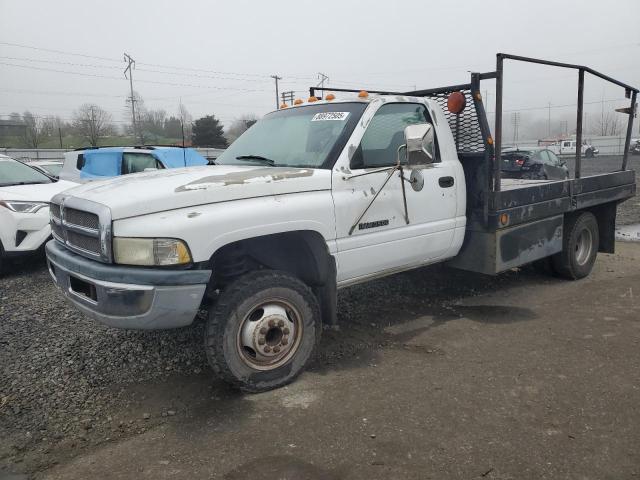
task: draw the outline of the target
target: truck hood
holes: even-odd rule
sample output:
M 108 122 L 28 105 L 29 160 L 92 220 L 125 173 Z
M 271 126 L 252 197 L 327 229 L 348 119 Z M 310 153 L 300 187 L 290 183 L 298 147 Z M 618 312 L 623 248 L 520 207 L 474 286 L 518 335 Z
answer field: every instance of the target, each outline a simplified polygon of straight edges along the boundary
M 331 171 L 310 168 L 214 165 L 147 172 L 122 176 L 107 180 L 87 183 L 72 189 L 65 194 L 109 206 L 113 220 L 122 218 L 199 205 L 266 196 L 279 195 L 318 190 L 331 190 Z
M 18 185 L 0 187 L 0 200 L 7 200 L 34 201 L 41 202 L 49 202 L 53 196 L 78 184 L 61 180 L 56 182 L 40 184 Z

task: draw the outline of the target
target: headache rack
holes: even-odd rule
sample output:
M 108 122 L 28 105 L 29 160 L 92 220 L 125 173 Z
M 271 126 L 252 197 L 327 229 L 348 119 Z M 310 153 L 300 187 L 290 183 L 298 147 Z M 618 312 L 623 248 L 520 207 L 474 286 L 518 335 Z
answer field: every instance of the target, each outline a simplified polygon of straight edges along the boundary
M 496 71 L 481 73 L 471 73 L 470 83 L 403 92 L 366 89 L 372 94 L 426 97 L 436 101 L 440 105 L 448 120 L 465 173 L 467 193 L 467 233 L 461 253 L 451 263 L 457 267 L 485 273 L 497 273 L 557 252 L 561 247 L 563 214 L 575 210 L 596 207 L 609 210 L 600 216 L 614 225 L 617 203 L 635 195 L 635 172 L 627 169 L 631 136 L 636 109 L 637 89 L 606 75 L 584 66 L 507 54 L 497 53 Z M 584 80 L 587 73 L 623 88 L 630 103 L 630 107 L 616 110 L 628 116 L 624 150 L 619 171 L 582 177 L 582 148 L 576 148 L 573 177 L 563 181 L 553 181 L 503 188 L 501 168 L 503 111 L 503 66 L 505 60 L 510 60 L 576 70 L 578 74 L 576 130 L 576 145 L 582 145 L 583 131 Z M 495 80 L 495 125 L 493 137 L 487 117 L 480 86 L 482 80 Z M 459 114 L 451 113 L 447 107 L 448 96 L 455 92 L 463 93 L 466 99 L 466 108 Z M 614 248 L 613 228 L 605 228 L 599 251 L 612 253 Z M 316 91 L 348 92 L 356 93 L 361 90 L 326 87 L 310 87 L 310 95 L 315 96 Z

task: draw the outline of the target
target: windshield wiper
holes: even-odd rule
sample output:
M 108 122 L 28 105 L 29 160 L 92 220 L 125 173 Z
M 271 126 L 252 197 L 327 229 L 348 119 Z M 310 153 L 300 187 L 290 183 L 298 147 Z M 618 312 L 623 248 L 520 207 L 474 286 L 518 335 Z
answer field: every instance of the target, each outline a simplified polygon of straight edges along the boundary
M 274 160 L 265 157 L 260 155 L 241 155 L 236 157 L 236 159 L 241 160 L 247 160 L 254 161 L 266 164 L 270 166 L 275 166 L 276 164 Z
M 24 181 L 22 182 L 15 182 L 5 183 L 1 183 L 0 186 L 10 186 L 23 185 L 42 184 L 48 183 L 49 182 L 33 181 Z

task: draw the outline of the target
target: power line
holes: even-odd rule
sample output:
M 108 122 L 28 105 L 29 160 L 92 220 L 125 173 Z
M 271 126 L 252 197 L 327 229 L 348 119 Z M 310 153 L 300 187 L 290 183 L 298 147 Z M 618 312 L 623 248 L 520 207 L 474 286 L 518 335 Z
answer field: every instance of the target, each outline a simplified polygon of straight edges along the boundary
M 249 92 L 264 92 L 269 90 L 261 89 L 251 89 L 232 87 L 210 86 L 193 84 L 157 81 L 142 79 L 138 79 L 136 82 L 143 83 L 172 86 L 187 87 L 217 90 L 229 90 Z M 0 62 L 0 65 L 12 66 L 15 67 L 28 69 L 74 75 L 115 80 L 121 80 L 121 77 L 103 75 L 80 72 L 76 72 L 40 67 Z
M 208 73 L 228 75 L 252 77 L 260 77 L 264 79 L 269 79 L 270 75 L 262 73 L 234 72 L 228 71 L 219 71 L 200 68 L 177 66 L 162 64 L 148 63 L 138 62 L 138 65 L 165 68 L 177 70 L 185 70 Z M 85 54 L 74 52 L 46 48 L 7 42 L 0 42 L 0 45 L 5 45 L 15 47 L 61 54 L 101 60 L 112 62 L 120 63 L 120 59 Z M 289 78 L 306 80 L 315 78 L 310 75 L 300 76 L 288 75 Z
M 112 98 L 126 98 L 126 95 L 116 95 L 102 94 L 83 92 L 55 91 L 32 90 L 26 89 L 18 89 L 2 88 L 2 92 L 8 92 L 20 94 L 40 95 L 61 96 L 86 96 Z
M 48 52 L 81 57 L 88 58 L 98 59 L 108 61 L 121 63 L 119 59 L 83 54 L 53 49 L 32 46 L 7 42 L 0 42 L 1 45 L 5 45 L 15 47 L 23 48 L 40 51 L 44 51 Z
M 199 78 L 235 81 L 263 83 L 269 80 L 266 76 L 264 79 L 250 78 L 227 77 L 215 75 L 206 75 L 190 73 L 166 71 L 167 70 L 159 70 L 140 68 L 136 68 L 137 71 L 162 74 L 165 75 L 172 75 Z M 109 69 L 119 69 L 122 67 L 115 65 L 99 65 L 91 64 L 38 59 L 22 57 L 0 56 L 0 59 L 20 61 L 35 63 L 40 63 L 88 68 Z

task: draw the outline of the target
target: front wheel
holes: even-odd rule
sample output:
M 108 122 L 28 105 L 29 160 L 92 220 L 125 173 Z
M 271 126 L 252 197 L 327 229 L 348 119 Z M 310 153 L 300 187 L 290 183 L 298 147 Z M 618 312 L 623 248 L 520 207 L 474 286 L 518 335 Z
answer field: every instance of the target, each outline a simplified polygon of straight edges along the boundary
M 599 233 L 597 221 L 594 215 L 589 212 L 584 212 L 571 216 L 565 220 L 563 238 L 563 250 L 551 257 L 553 269 L 560 276 L 570 279 L 579 279 L 588 276 L 592 269 L 596 258 L 599 245 Z
M 278 388 L 292 381 L 304 368 L 312 356 L 321 334 L 320 309 L 316 298 L 310 288 L 301 281 L 288 273 L 270 270 L 259 270 L 241 276 L 222 291 L 215 306 L 210 311 L 205 333 L 205 348 L 209 363 L 218 376 L 227 382 L 245 391 L 258 392 Z

